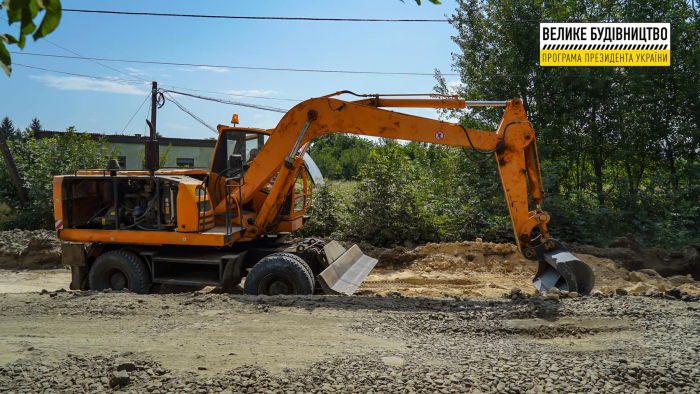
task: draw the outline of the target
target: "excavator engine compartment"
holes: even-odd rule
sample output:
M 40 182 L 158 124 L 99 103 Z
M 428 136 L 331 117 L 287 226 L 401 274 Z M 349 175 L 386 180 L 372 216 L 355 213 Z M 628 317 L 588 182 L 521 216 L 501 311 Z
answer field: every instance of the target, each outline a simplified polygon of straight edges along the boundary
M 64 215 L 63 228 L 72 229 L 191 232 L 204 230 L 214 227 L 213 213 L 206 189 L 201 180 L 187 175 L 167 175 L 157 176 L 121 174 L 99 175 L 83 175 L 79 172 L 76 176 L 63 178 L 62 191 L 62 203 Z

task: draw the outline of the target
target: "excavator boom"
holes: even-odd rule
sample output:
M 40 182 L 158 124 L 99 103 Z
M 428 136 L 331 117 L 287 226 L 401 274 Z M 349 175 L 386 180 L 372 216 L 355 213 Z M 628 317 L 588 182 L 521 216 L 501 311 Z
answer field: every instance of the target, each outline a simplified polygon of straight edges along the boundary
M 245 236 L 252 238 L 259 235 L 276 220 L 276 209 L 288 194 L 296 171 L 303 161 L 301 157 L 312 140 L 325 134 L 343 133 L 439 144 L 473 149 L 494 156 L 502 184 L 517 246 L 526 259 L 540 261 L 540 266 L 533 282 L 539 291 L 547 291 L 552 287 L 579 293 L 590 293 L 594 283 L 594 277 L 591 269 L 567 251 L 561 243 L 550 238 L 547 226 L 551 216 L 542 208 L 543 193 L 534 130 L 519 99 L 501 102 L 469 103 L 455 97 L 429 98 L 388 98 L 377 95 L 353 102 L 336 99 L 332 95 L 304 101 L 292 108 L 281 120 L 245 174 L 246 181 L 241 187 L 241 203 L 245 204 L 253 198 L 253 194 L 276 176 L 274 184 L 254 223 L 246 231 Z M 482 105 L 505 106 L 505 111 L 496 132 L 467 129 L 460 125 L 386 110 L 379 107 L 462 108 L 468 105 Z M 532 235 L 535 227 L 539 229 L 537 238 Z

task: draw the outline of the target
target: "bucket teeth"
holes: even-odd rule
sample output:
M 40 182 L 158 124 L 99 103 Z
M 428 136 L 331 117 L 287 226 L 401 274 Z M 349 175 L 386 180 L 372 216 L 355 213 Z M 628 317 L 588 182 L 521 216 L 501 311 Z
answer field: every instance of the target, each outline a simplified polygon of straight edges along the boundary
M 577 258 L 558 242 L 556 242 L 557 247 L 543 253 L 544 259 L 539 261 L 538 269 L 533 281 L 534 286 L 540 291 L 549 292 L 549 288 L 556 287 L 559 289 L 586 295 L 590 294 L 595 284 L 595 276 L 592 269 L 585 263 Z

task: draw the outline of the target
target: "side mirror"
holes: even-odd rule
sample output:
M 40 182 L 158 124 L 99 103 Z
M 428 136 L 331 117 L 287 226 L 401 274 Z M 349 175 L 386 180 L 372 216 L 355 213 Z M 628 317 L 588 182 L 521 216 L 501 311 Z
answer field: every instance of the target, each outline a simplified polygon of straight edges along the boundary
M 234 169 L 238 169 L 242 168 L 243 164 L 243 159 L 242 155 L 237 154 L 233 154 L 229 156 L 229 168 Z

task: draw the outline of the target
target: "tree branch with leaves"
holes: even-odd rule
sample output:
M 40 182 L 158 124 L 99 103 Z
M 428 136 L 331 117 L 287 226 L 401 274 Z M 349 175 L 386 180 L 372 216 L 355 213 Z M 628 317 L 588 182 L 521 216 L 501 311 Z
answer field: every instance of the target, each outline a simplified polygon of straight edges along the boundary
M 61 4 L 59 0 L 2 0 L 2 9 L 6 10 L 8 25 L 11 25 L 16 22 L 20 22 L 20 28 L 19 33 L 16 37 L 10 34 L 0 34 L 0 65 L 6 74 L 10 76 L 12 70 L 10 53 L 5 45 L 16 45 L 22 50 L 26 43 L 26 36 L 31 35 L 35 41 L 47 35 L 55 30 L 59 24 L 61 17 Z M 43 17 L 40 22 L 35 20 L 41 11 L 43 11 Z

